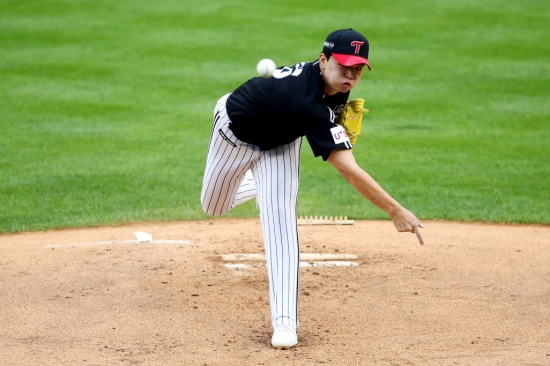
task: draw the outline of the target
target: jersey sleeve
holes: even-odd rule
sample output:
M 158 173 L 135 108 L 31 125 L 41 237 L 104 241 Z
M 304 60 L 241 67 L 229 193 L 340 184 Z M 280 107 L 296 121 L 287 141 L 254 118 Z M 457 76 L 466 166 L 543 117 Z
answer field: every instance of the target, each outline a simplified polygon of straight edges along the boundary
M 340 149 L 351 149 L 352 145 L 343 127 L 335 123 L 336 114 L 327 106 L 323 105 L 319 105 L 311 111 L 312 113 L 306 120 L 305 127 L 305 135 L 311 147 L 315 157 L 321 156 L 325 162 L 333 150 Z

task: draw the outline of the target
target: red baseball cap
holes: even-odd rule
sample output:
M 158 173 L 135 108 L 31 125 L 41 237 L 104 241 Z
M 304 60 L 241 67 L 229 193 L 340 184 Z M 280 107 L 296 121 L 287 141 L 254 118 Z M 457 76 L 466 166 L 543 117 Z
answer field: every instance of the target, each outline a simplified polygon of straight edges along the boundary
M 360 33 L 350 28 L 333 31 L 333 32 L 328 35 L 324 43 L 323 50 L 324 53 L 331 53 L 338 63 L 345 66 L 350 66 L 360 64 L 365 64 L 371 71 L 371 67 L 368 60 L 369 46 L 368 40 Z

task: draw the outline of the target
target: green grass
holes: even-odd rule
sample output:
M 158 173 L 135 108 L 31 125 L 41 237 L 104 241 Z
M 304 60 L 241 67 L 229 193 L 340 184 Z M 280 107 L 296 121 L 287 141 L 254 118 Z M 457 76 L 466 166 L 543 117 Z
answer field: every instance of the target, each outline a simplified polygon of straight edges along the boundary
M 550 83 L 549 2 L 532 0 L 520 3 L 511 0 L 465 1 L 424 0 L 414 1 L 368 1 L 360 6 L 350 1 L 271 1 L 251 3 L 244 0 L 198 2 L 168 0 L 157 2 L 140 0 L 2 1 L 0 8 L 0 233 L 154 220 L 205 219 L 199 203 L 202 173 L 215 100 L 254 75 L 256 61 L 269 56 L 282 66 L 317 58 L 326 33 L 349 25 L 365 33 L 371 42 L 370 60 L 373 68 L 351 95 L 367 99 L 366 132 L 355 149 L 356 159 L 388 192 L 423 219 L 550 224 L 550 143 Z M 329 165 L 313 157 L 306 143 L 302 155 L 302 182 L 299 200 L 299 214 L 345 215 L 357 219 L 387 218 L 384 212 L 361 199 Z M 258 216 L 252 202 L 236 209 L 227 216 Z

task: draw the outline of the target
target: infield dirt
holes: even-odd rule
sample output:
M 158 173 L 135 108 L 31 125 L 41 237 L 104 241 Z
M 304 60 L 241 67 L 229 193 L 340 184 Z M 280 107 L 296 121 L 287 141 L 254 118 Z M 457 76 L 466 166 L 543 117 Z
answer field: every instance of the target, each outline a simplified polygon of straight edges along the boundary
M 414 235 L 397 233 L 390 221 L 357 221 L 351 225 L 299 226 L 302 253 L 325 253 L 349 258 L 350 266 L 330 266 L 309 261 L 301 268 L 299 345 L 283 352 L 270 347 L 271 331 L 266 267 L 262 261 L 244 260 L 231 270 L 221 255 L 264 253 L 259 220 L 221 219 L 217 220 L 165 223 L 142 223 L 120 226 L 2 235 L 0 241 L 0 365 L 412 365 L 550 365 L 550 227 L 438 222 L 424 222 L 425 246 L 419 246 Z M 134 232 L 151 232 L 153 242 L 137 243 Z

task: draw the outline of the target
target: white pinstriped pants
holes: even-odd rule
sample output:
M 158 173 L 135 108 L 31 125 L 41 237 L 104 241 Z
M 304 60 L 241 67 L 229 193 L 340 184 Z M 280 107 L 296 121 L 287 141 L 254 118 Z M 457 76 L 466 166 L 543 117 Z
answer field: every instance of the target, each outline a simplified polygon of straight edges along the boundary
M 238 140 L 229 128 L 231 122 L 226 111 L 227 94 L 219 100 L 214 111 L 214 123 L 209 145 L 201 195 L 202 208 L 207 214 L 216 216 L 224 214 L 234 207 L 257 196 L 266 255 L 270 293 L 270 303 L 273 327 L 284 324 L 298 330 L 299 247 L 297 224 L 297 199 L 299 184 L 300 153 L 302 137 L 286 145 L 263 152 L 256 146 Z M 252 171 L 253 181 L 246 179 Z

